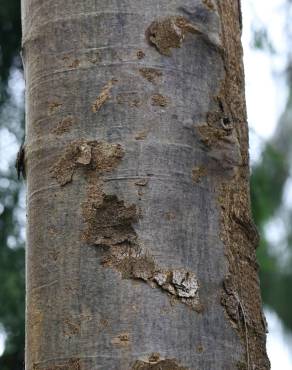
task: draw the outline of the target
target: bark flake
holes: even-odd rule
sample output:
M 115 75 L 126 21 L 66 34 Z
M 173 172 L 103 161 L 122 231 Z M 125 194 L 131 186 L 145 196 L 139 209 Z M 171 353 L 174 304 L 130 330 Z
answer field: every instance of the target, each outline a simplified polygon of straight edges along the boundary
M 153 84 L 157 84 L 160 80 L 162 76 L 162 72 L 160 70 L 153 68 L 141 68 L 140 67 L 139 72 L 144 79 L 145 77 L 145 79 Z
M 201 166 L 197 166 L 192 169 L 192 179 L 194 183 L 199 183 L 203 177 L 207 175 L 207 169 L 205 167 Z
M 146 36 L 150 44 L 156 47 L 156 48 L 160 54 L 170 57 L 172 54 L 172 49 L 181 47 L 184 40 L 187 34 L 197 34 L 203 37 L 206 42 L 222 52 L 221 46 L 217 44 L 217 41 L 213 40 L 203 31 L 196 25 L 192 23 L 186 18 L 182 16 L 169 16 L 171 17 L 160 18 L 152 22 L 146 31 Z
M 84 139 L 80 139 L 72 142 L 66 146 L 64 153 L 51 168 L 50 170 L 52 177 L 56 179 L 62 187 L 71 181 L 74 173 L 78 167 L 83 167 L 92 172 L 102 173 L 113 170 L 119 162 L 123 156 L 123 148 L 118 144 L 113 144 L 105 142 L 92 141 L 88 141 Z
M 119 347 L 128 347 L 130 345 L 131 341 L 131 339 L 129 333 L 121 333 L 119 334 L 111 340 L 112 345 Z
M 108 99 L 110 98 L 110 92 L 113 86 L 117 81 L 116 79 L 111 79 L 102 89 L 100 93 L 92 105 L 92 111 L 93 113 L 97 113 Z
M 215 6 L 212 0 L 202 0 L 203 3 L 210 11 L 214 11 L 215 10 Z
M 166 107 L 168 104 L 169 103 L 167 98 L 164 96 L 158 93 L 153 95 L 152 94 L 151 101 L 151 105 L 156 106 L 162 107 Z

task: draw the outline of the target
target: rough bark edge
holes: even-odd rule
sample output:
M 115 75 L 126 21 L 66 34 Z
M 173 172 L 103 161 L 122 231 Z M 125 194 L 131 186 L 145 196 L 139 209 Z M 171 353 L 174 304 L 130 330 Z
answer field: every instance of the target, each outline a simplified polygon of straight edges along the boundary
M 270 366 L 265 347 L 266 340 L 265 327 L 259 286 L 258 267 L 256 260 L 255 249 L 258 243 L 259 237 L 252 219 L 250 208 L 249 185 L 248 131 L 247 124 L 244 91 L 244 77 L 242 61 L 242 52 L 240 38 L 234 39 L 235 35 L 240 35 L 240 11 L 237 4 L 231 0 L 218 0 L 218 8 L 221 21 L 222 32 L 221 36 L 224 49 L 223 58 L 225 69 L 225 78 L 222 84 L 220 95 L 224 110 L 228 110 L 231 123 L 235 129 L 238 142 L 240 146 L 240 153 L 241 161 L 240 165 L 235 167 L 228 179 L 223 180 L 217 192 L 221 213 L 221 232 L 220 237 L 225 246 L 225 252 L 228 262 L 229 272 L 224 281 L 221 299 L 226 315 L 239 335 L 245 347 L 246 357 L 236 366 L 242 369 L 269 370 Z

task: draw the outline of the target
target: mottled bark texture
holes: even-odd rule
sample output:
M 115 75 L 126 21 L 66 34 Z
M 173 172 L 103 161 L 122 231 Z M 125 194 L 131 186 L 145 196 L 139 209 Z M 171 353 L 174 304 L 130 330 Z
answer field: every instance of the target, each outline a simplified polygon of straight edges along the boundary
M 25 160 L 28 188 L 26 370 L 119 370 L 150 369 L 235 370 L 265 370 L 270 368 L 265 349 L 265 326 L 262 311 L 255 253 L 258 237 L 250 215 L 249 193 L 248 142 L 240 33 L 240 12 L 237 0 L 22 0 L 23 20 L 23 54 L 25 63 L 27 135 L 25 145 Z

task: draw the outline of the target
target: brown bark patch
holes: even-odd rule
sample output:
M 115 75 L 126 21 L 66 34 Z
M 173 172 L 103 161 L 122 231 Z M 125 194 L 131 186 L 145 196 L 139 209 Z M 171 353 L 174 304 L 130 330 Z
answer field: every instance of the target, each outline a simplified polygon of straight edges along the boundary
M 201 30 L 197 28 L 194 24 L 190 23 L 187 19 L 181 16 L 170 16 L 172 17 L 161 18 L 151 23 L 146 32 L 146 36 L 149 42 L 156 47 L 156 48 L 162 55 L 171 56 L 171 49 L 176 48 L 180 48 L 187 33 L 191 33 L 193 34 L 197 33 L 202 35 L 208 39 L 207 35 L 204 35 Z
M 206 176 L 207 174 L 207 169 L 205 167 L 201 166 L 197 166 L 192 169 L 192 179 L 194 183 L 199 183 L 202 177 Z
M 230 142 L 231 138 L 230 136 L 230 132 L 222 128 L 218 127 L 214 127 L 210 125 L 206 124 L 205 125 L 201 125 L 197 127 L 197 131 L 199 136 L 200 141 L 205 144 L 208 148 L 210 148 L 216 145 L 217 147 L 223 141 Z
M 184 34 L 180 28 L 176 25 L 176 21 L 177 17 L 170 17 L 168 18 L 164 18 L 153 22 L 149 27 L 146 32 L 147 37 L 150 43 L 153 44 L 160 53 L 167 56 L 171 56 L 171 48 L 180 48 L 184 38 Z
M 74 68 L 73 69 L 78 67 L 80 65 L 80 61 L 78 59 L 74 59 L 73 61 L 68 64 L 69 69 L 70 68 Z
M 58 123 L 57 127 L 54 128 L 53 133 L 55 133 L 57 135 L 61 135 L 65 133 L 69 132 L 74 122 L 74 121 L 73 117 L 69 116 L 64 118 Z
M 84 239 L 89 243 L 91 243 L 101 247 L 113 247 L 117 245 L 122 249 L 123 245 L 130 246 L 135 243 L 137 237 L 132 225 L 138 219 L 136 207 L 135 205 L 126 206 L 123 201 L 119 200 L 116 195 L 110 195 L 100 194 L 100 189 L 98 189 L 94 192 L 91 185 L 88 192 L 93 191 L 90 195 L 88 201 L 83 204 L 83 214 L 86 221 L 87 228 L 84 234 Z
M 142 101 L 137 92 L 128 92 L 126 93 L 121 93 L 117 95 L 116 99 L 118 104 L 126 104 L 131 107 L 135 107 L 137 108 L 141 106 L 142 105 Z
M 155 106 L 166 107 L 168 104 L 168 99 L 162 95 L 160 94 L 153 94 L 151 98 L 151 105 Z
M 140 180 L 139 180 L 135 182 L 135 185 L 140 186 L 146 186 L 148 184 L 149 180 L 150 179 L 145 178 Z
M 48 109 L 49 107 L 49 114 L 52 114 L 56 112 L 54 111 L 57 111 L 62 105 L 62 103 L 55 101 L 51 101 L 53 102 L 49 102 Z
M 204 347 L 202 345 L 198 345 L 196 348 L 196 352 L 200 354 L 204 352 Z
M 210 10 L 213 11 L 215 10 L 215 6 L 212 0 L 202 0 L 203 4 Z
M 135 140 L 142 140 L 146 139 L 149 133 L 149 131 L 148 130 L 144 130 L 139 132 L 135 135 Z
M 116 79 L 112 79 L 103 87 L 100 93 L 92 105 L 92 111 L 95 113 L 97 113 L 108 99 L 110 98 L 110 92 L 112 88 L 117 81 Z
M 33 370 L 81 370 L 81 368 L 80 359 L 76 358 L 77 359 L 70 359 L 54 365 L 51 365 L 44 367 L 39 364 L 33 364 Z
M 71 68 L 76 68 L 80 65 L 80 61 L 78 59 L 74 59 L 73 57 L 73 59 L 68 55 L 66 55 L 62 58 L 66 64 L 66 67 Z
M 172 221 L 176 219 L 176 216 L 174 212 L 169 211 L 169 212 L 166 213 L 165 216 L 168 221 Z
M 160 79 L 162 75 L 162 72 L 154 68 L 141 68 L 140 67 L 139 72 L 143 78 L 144 78 L 148 81 L 154 84 L 156 84 Z
M 80 139 L 72 142 L 65 148 L 65 152 L 53 166 L 50 170 L 52 177 L 56 178 L 59 184 L 63 186 L 71 181 L 75 170 L 79 167 L 83 167 L 93 172 L 102 173 L 113 170 L 120 161 L 123 156 L 123 150 L 119 144 L 112 144 L 104 142 L 92 141 L 88 141 L 84 139 Z
M 144 58 L 145 56 L 145 54 L 142 50 L 138 50 L 136 56 L 137 54 L 137 58 L 140 60 Z
M 68 319 L 65 319 L 64 322 L 64 334 L 66 337 L 70 337 L 81 334 L 80 333 L 81 328 L 80 325 L 80 320 L 77 321 L 72 318 Z
M 129 346 L 131 342 L 129 333 L 120 333 L 120 334 L 113 338 L 112 339 L 111 341 L 112 345 L 120 347 L 125 347 Z
M 187 370 L 187 368 L 182 366 L 178 364 L 177 360 L 173 359 L 165 359 L 155 362 L 147 362 L 139 360 L 135 362 L 135 363 L 131 369 L 134 370 Z

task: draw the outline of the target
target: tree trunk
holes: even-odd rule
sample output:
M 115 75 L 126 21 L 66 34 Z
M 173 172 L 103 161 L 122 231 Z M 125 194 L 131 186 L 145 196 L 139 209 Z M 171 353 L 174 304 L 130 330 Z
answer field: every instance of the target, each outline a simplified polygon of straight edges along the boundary
M 26 370 L 80 369 L 84 370 L 185 369 L 201 370 L 270 369 L 265 350 L 265 326 L 262 312 L 255 251 L 258 237 L 250 215 L 249 191 L 248 143 L 240 33 L 241 25 L 239 3 L 233 0 L 67 0 L 23 0 L 23 54 L 25 63 L 27 133 L 25 147 L 28 217 L 27 240 L 27 283 Z

